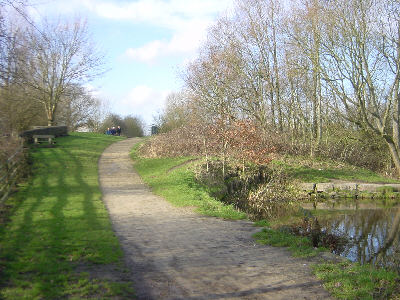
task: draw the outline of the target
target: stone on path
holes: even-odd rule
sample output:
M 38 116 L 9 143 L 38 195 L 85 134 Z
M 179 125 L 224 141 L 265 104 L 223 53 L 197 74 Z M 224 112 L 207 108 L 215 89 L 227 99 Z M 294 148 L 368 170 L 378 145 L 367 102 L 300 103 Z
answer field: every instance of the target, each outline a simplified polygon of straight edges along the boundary
M 261 229 L 253 227 L 250 221 L 228 221 L 216 218 L 201 216 L 187 208 L 176 208 L 160 197 L 153 195 L 133 169 L 129 151 L 139 139 L 128 139 L 112 145 L 105 150 L 99 161 L 99 175 L 104 201 L 109 213 L 115 232 L 119 239 L 125 254 L 125 260 L 133 275 L 137 299 L 183 299 L 187 300 L 198 299 L 329 299 L 329 295 L 311 274 L 308 261 L 293 257 L 284 249 L 257 245 L 251 235 Z

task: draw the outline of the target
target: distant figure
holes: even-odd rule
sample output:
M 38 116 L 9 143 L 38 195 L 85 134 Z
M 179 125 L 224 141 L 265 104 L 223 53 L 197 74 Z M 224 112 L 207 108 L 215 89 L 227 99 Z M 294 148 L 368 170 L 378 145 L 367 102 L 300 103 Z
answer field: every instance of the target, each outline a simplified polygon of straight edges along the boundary
M 154 125 L 152 125 L 151 128 L 151 135 L 155 135 L 158 134 L 159 128 L 158 126 Z
M 110 128 L 107 128 L 106 133 L 106 135 L 111 135 L 111 133 Z
M 121 128 L 119 125 L 116 130 L 116 133 L 119 137 L 121 134 Z
M 116 135 L 116 129 L 114 125 L 111 129 L 111 135 Z

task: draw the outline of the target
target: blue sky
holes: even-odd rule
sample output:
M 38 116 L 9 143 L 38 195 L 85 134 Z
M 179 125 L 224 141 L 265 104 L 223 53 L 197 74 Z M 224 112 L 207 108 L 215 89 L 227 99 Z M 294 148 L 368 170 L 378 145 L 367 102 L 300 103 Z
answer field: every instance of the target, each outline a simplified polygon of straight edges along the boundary
M 45 16 L 48 18 L 61 16 L 70 18 L 79 17 L 86 19 L 94 41 L 107 55 L 107 67 L 111 69 L 102 77 L 91 83 L 95 89 L 94 93 L 109 104 L 111 112 L 124 116 L 129 115 L 140 115 L 147 125 L 151 124 L 154 117 L 162 111 L 166 97 L 170 92 L 179 90 L 182 85 L 182 81 L 179 77 L 179 71 L 184 69 L 185 64 L 196 56 L 199 46 L 206 36 L 207 29 L 217 18 L 233 5 L 233 0 L 84 0 L 33 0 L 33 5 L 29 10 L 33 17 Z

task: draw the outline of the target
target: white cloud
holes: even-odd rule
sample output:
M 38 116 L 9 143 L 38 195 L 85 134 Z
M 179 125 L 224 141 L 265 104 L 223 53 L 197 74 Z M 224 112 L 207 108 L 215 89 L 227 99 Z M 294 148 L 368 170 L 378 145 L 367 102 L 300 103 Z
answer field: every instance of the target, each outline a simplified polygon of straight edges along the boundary
M 151 41 L 139 47 L 127 49 L 125 53 L 127 57 L 141 62 L 154 63 L 157 59 L 168 56 L 184 55 L 184 59 L 189 57 L 194 56 L 199 47 L 206 37 L 206 32 L 211 23 L 211 20 L 201 19 L 194 19 L 192 20 L 187 20 L 185 26 L 183 26 L 177 30 L 172 31 L 172 35 L 170 39 L 156 40 Z
M 136 22 L 143 22 L 158 26 L 175 29 L 181 28 L 189 21 L 195 19 L 213 19 L 214 16 L 228 7 L 232 0 L 170 0 L 149 0 L 127 1 L 105 1 L 87 0 L 83 3 L 100 16 L 111 19 L 122 20 L 130 20 Z
M 66 1 L 52 0 L 48 0 L 46 1 L 33 1 L 32 5 L 27 6 L 28 11 L 30 15 L 34 20 L 39 21 L 44 17 L 53 16 L 57 17 L 62 14 L 63 16 L 68 15 L 75 15 L 84 14 L 90 10 L 93 10 L 95 5 L 96 0 L 70 0 Z
M 191 56 L 195 53 L 205 36 L 205 33 L 208 23 L 194 22 L 182 30 L 175 32 L 169 40 L 154 40 L 140 47 L 127 49 L 125 54 L 128 58 L 142 62 L 149 63 L 153 63 L 158 59 L 163 57 L 180 55 Z
M 44 1 L 38 1 L 33 5 L 28 7 L 31 14 L 48 15 L 50 14 L 57 15 L 61 13 L 64 15 L 68 14 L 85 13 L 90 12 L 104 18 L 116 20 L 126 20 L 138 23 L 145 23 L 156 26 L 161 26 L 165 28 L 177 29 L 186 24 L 186 22 L 195 19 L 213 18 L 215 14 L 220 12 L 228 7 L 232 0 L 123 0 L 70 0 L 66 1 L 56 0 L 48 0 Z
M 206 31 L 218 14 L 222 12 L 232 4 L 234 0 L 70 0 L 66 1 L 56 0 L 47 0 L 40 4 L 31 9 L 36 11 L 38 17 L 42 16 L 73 15 L 77 14 L 88 17 L 89 21 L 93 19 L 96 26 L 109 26 L 115 29 L 120 27 L 130 31 L 129 40 L 133 39 L 138 30 L 140 38 L 147 37 L 147 41 L 128 49 L 120 50 L 118 42 L 119 37 L 110 39 L 116 43 L 108 46 L 117 52 L 121 51 L 130 59 L 148 63 L 154 63 L 159 59 L 178 55 L 182 61 L 187 61 L 194 57 L 197 49 L 201 42 L 206 36 Z M 123 116 L 128 115 L 141 115 L 147 124 L 151 124 L 153 117 L 162 110 L 169 91 L 156 88 L 159 83 L 148 79 L 149 74 L 156 69 L 147 69 L 143 66 L 139 66 L 130 72 L 137 72 L 143 75 L 143 80 L 134 81 L 121 65 L 121 60 L 115 59 L 115 70 L 120 70 L 117 87 L 112 87 L 116 80 L 108 80 L 105 88 L 99 88 L 104 92 L 98 96 L 109 99 L 112 111 Z M 161 32 L 167 32 L 163 38 L 151 36 L 155 32 L 154 28 L 162 28 Z M 144 82 L 151 82 L 152 87 L 145 85 L 139 85 Z M 126 92 L 126 86 L 134 86 L 130 91 Z M 156 72 L 166 72 L 167 70 L 161 69 Z M 102 23 L 106 19 L 113 22 Z M 149 33 L 146 32 L 146 27 L 150 28 Z M 167 73 L 170 78 L 175 75 Z M 141 27 L 135 27 L 138 23 Z
M 97 89 L 99 88 L 90 83 L 86 83 L 82 85 L 88 93 L 94 97 L 99 98 L 103 95 L 102 94 L 101 90 Z
M 174 55 L 179 55 L 192 56 L 205 36 L 207 28 L 218 14 L 229 8 L 232 4 L 234 0 L 123 0 L 70 0 L 66 1 L 52 0 L 47 0 L 44 5 L 39 5 L 32 8 L 32 14 L 50 15 L 59 13 L 68 14 L 73 14 L 77 13 L 84 14 L 91 13 L 103 18 L 118 21 L 129 21 L 133 23 L 153 26 L 163 28 L 169 30 L 170 34 L 164 39 L 153 40 L 134 48 L 130 48 L 125 51 L 125 56 L 131 59 L 148 63 L 153 63 L 159 58 Z
M 142 62 L 150 63 L 154 63 L 158 58 L 177 55 L 193 56 L 206 35 L 206 31 L 217 14 L 227 9 L 233 0 L 222 0 L 218 1 L 212 0 L 171 0 L 167 1 L 163 0 L 137 0 L 139 1 L 117 2 L 100 2 L 92 8 L 99 15 L 103 17 L 118 20 L 128 20 L 139 23 L 143 23 L 164 28 L 169 29 L 171 33 L 171 38 L 154 40 L 135 48 L 130 48 L 125 51 L 126 57 Z
M 148 43 L 141 47 L 137 48 L 131 48 L 127 49 L 125 53 L 127 57 L 131 59 L 149 63 L 153 62 L 155 58 L 160 56 L 168 47 L 168 43 L 159 40 L 155 40 L 153 41 Z
M 122 99 L 115 108 L 121 110 L 116 112 L 123 115 L 138 115 L 142 116 L 146 124 L 151 124 L 154 116 L 161 112 L 165 104 L 165 100 L 167 96 L 170 92 L 169 90 L 160 90 L 154 89 L 146 85 L 140 85 L 135 87 L 124 97 Z

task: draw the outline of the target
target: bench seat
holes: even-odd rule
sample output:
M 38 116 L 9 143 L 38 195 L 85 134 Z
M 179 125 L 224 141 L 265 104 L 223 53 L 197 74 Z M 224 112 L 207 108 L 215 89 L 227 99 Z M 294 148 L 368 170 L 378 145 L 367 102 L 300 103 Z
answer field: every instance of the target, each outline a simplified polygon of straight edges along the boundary
M 54 135 L 33 135 L 34 143 L 37 144 L 41 141 L 39 140 L 47 140 L 49 144 L 53 144 Z

